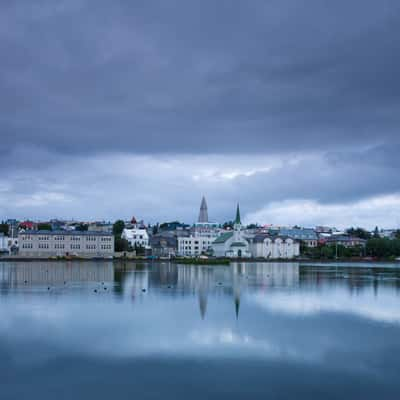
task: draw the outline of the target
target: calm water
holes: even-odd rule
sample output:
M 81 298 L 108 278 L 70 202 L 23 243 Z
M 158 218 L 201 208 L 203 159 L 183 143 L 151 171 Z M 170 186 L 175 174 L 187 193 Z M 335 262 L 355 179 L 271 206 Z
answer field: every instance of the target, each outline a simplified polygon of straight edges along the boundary
M 268 399 L 334 399 L 400 399 L 400 270 L 394 265 L 379 266 L 365 265 L 300 265 L 296 263 L 239 263 L 228 266 L 213 267 L 164 264 L 127 264 L 107 262 L 65 263 L 0 263 L 0 399 L 150 399 Z

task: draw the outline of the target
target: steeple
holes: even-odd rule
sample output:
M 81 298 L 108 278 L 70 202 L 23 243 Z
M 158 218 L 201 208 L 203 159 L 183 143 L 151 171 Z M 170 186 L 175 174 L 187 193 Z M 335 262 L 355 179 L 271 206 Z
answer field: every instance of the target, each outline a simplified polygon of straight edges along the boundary
M 235 220 L 235 224 L 240 225 L 241 225 L 240 211 L 239 206 L 239 202 L 237 205 L 236 216 Z
M 199 223 L 208 223 L 208 210 L 206 200 L 204 196 L 202 198 L 199 215 L 198 220 Z

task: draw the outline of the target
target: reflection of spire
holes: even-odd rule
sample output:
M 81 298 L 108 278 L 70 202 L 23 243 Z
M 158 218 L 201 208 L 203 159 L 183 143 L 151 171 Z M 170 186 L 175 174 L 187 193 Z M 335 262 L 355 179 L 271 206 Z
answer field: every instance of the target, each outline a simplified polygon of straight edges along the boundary
M 199 293 L 199 302 L 201 318 L 204 319 L 205 317 L 206 312 L 207 308 L 207 296 L 206 291 L 202 290 L 200 290 Z
M 240 293 L 238 292 L 235 296 L 235 307 L 236 319 L 238 319 L 240 306 Z
M 202 198 L 199 215 L 198 222 L 201 223 L 208 223 L 208 210 L 206 200 L 204 196 Z

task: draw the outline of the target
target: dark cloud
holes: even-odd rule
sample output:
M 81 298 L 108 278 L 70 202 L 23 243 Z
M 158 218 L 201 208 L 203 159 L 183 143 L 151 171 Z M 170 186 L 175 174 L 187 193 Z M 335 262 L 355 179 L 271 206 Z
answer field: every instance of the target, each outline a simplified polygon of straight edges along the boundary
M 400 34 L 400 7 L 397 1 L 352 1 L 324 2 L 261 1 L 232 3 L 224 1 L 183 2 L 61 1 L 41 1 L 33 3 L 21 0 L 16 2 L 2 2 L 0 17 L 0 91 L 2 148 L 30 144 L 64 153 L 93 153 L 112 150 L 140 153 L 165 152 L 173 153 L 278 152 L 363 146 L 398 141 L 400 82 L 396 74 L 400 67 L 399 44 L 396 39 Z

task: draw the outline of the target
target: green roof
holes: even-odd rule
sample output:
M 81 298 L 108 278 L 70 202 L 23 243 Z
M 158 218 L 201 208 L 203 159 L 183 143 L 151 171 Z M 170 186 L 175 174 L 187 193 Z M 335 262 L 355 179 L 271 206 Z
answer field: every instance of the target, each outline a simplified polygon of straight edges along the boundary
M 230 247 L 246 247 L 246 244 L 243 242 L 235 242 L 231 244 Z
M 218 237 L 213 243 L 215 244 L 220 243 L 224 243 L 233 236 L 233 232 L 226 232 Z

